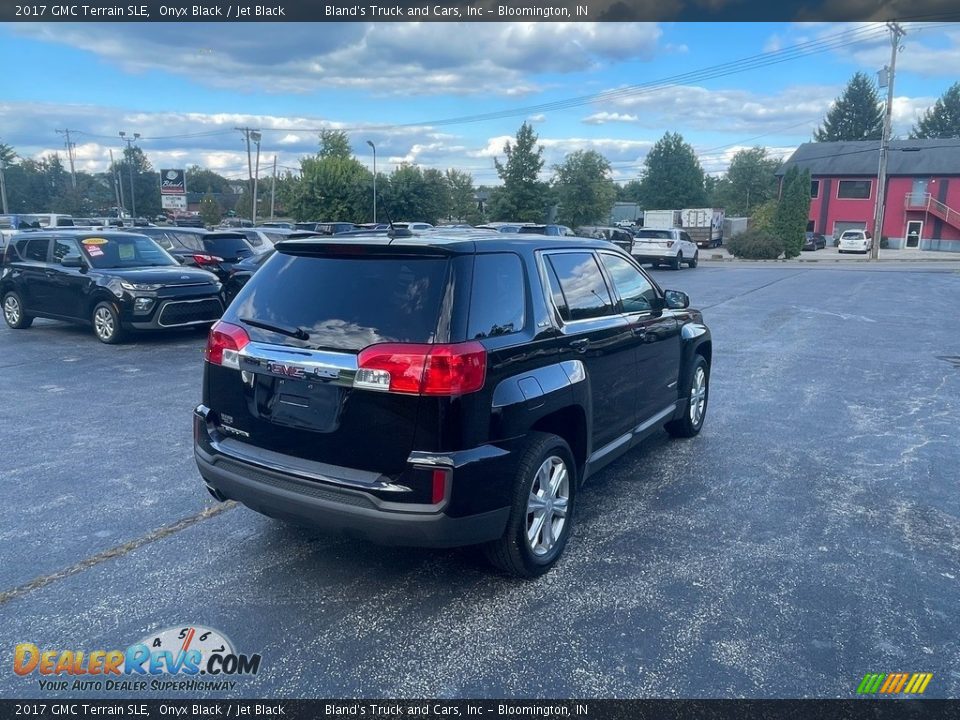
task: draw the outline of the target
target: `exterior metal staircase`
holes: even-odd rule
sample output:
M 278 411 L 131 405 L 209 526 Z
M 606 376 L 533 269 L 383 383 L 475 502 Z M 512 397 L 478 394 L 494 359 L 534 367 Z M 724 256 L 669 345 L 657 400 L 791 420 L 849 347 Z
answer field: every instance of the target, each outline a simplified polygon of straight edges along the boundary
M 906 209 L 923 211 L 941 219 L 955 228 L 960 229 L 960 212 L 933 198 L 930 193 L 907 193 L 905 201 Z

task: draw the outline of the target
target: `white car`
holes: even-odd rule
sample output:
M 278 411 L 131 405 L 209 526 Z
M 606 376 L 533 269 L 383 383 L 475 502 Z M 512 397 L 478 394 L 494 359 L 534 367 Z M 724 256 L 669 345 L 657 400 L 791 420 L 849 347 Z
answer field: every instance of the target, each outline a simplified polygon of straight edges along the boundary
M 838 253 L 855 252 L 866 254 L 872 250 L 873 242 L 871 234 L 863 230 L 846 230 L 841 235 L 839 239 L 838 248 Z
M 679 270 L 682 264 L 686 264 L 693 269 L 697 266 L 699 257 L 697 244 L 690 238 L 687 232 L 677 228 L 669 229 L 639 229 L 634 238 L 631 254 L 639 263 L 650 263 L 655 267 L 665 263 L 675 270 Z

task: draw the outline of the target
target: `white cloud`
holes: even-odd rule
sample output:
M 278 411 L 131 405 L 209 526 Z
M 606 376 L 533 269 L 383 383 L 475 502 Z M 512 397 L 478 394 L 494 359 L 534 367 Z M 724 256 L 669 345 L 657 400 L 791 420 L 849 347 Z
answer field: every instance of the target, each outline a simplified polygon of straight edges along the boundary
M 636 115 L 621 113 L 613 113 L 604 111 L 593 114 L 584 118 L 582 122 L 589 124 L 599 125 L 613 122 L 628 123 L 636 123 L 640 118 Z
M 537 92 L 541 87 L 530 77 L 540 74 L 562 74 L 593 70 L 613 62 L 650 58 L 657 50 L 662 30 L 652 23 L 474 23 L 468 32 L 453 32 L 447 23 L 335 23 L 285 24 L 282 43 L 258 24 L 236 24 L 226 33 L 221 25 L 201 23 L 103 24 L 93 34 L 87 24 L 16 24 L 11 31 L 36 39 L 83 49 L 120 66 L 127 73 L 144 73 L 155 69 L 181 74 L 196 83 L 239 90 L 275 93 L 308 94 L 331 88 L 355 88 L 378 94 L 455 95 L 481 94 L 514 97 Z

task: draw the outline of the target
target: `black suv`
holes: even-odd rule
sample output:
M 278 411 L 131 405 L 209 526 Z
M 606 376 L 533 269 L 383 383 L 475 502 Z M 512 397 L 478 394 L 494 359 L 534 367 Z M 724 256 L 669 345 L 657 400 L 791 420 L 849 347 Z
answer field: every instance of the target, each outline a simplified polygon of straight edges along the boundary
M 165 329 L 212 323 L 221 316 L 220 283 L 214 275 L 203 270 L 183 267 L 151 239 L 139 234 L 114 231 L 58 231 L 22 233 L 13 237 L 4 253 L 0 277 L 0 294 L 5 321 L 13 329 L 29 328 L 35 316 L 91 324 L 97 338 L 106 343 L 120 342 L 126 330 Z
M 221 231 L 211 232 L 189 228 L 172 228 L 152 227 L 137 230 L 152 238 L 176 259 L 183 264 L 202 268 L 216 274 L 222 283 L 226 283 L 234 266 L 244 259 L 269 250 L 272 246 L 258 238 L 254 241 L 247 238 L 244 231 Z
M 209 490 L 217 500 L 235 499 L 266 515 L 315 525 L 384 543 L 443 547 L 483 543 L 495 565 L 517 576 L 535 577 L 553 566 L 568 540 L 581 482 L 663 425 L 674 436 L 691 437 L 700 431 L 707 403 L 712 344 L 710 332 L 683 292 L 661 290 L 629 255 L 605 240 L 500 235 L 480 238 L 438 232 L 418 237 L 323 238 L 285 241 L 241 290 L 208 337 L 202 399 L 194 414 L 195 458 Z

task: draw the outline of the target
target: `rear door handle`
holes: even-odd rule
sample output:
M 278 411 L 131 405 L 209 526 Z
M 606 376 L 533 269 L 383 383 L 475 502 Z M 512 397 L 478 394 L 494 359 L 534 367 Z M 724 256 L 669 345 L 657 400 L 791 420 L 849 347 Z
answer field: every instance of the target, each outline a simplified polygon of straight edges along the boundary
M 582 353 L 586 351 L 589 344 L 590 340 L 585 338 L 581 339 L 574 340 L 570 343 L 570 347 L 576 351 Z

